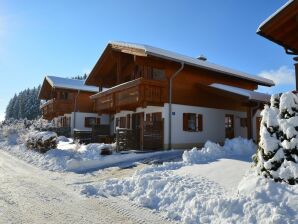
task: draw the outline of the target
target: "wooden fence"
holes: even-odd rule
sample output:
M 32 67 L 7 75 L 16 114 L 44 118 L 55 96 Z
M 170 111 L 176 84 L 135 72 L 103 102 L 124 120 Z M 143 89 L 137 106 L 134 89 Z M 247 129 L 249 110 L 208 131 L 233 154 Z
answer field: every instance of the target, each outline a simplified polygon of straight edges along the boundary
M 143 135 L 141 136 L 142 131 L 140 130 L 142 129 L 136 129 L 118 128 L 116 132 L 116 139 L 117 149 L 118 151 L 131 150 L 158 150 L 163 149 L 164 141 L 164 137 L 163 133 L 164 127 L 164 122 L 162 121 L 155 121 L 147 122 L 145 121 L 143 125 Z

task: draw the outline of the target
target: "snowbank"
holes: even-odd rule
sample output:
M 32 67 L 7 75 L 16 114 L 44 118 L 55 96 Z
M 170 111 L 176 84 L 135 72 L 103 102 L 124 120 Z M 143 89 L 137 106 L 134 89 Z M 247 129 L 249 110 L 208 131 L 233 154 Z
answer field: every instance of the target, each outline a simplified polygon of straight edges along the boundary
M 240 137 L 232 139 L 226 139 L 223 147 L 218 144 L 210 141 L 207 141 L 202 149 L 193 148 L 193 149 L 189 151 L 185 151 L 183 155 L 183 161 L 189 164 L 192 164 L 199 163 L 229 156 L 236 155 L 253 155 L 256 151 L 256 146 L 253 142 L 252 140 L 248 140 Z
M 232 193 L 228 192 L 218 183 L 202 176 L 193 177 L 188 175 L 179 175 L 179 171 L 186 167 L 195 167 L 194 163 L 201 163 L 210 162 L 221 157 L 226 157 L 236 155 L 245 155 L 249 157 L 255 152 L 256 146 L 250 141 L 239 138 L 231 140 L 227 140 L 223 146 L 211 142 L 207 142 L 202 150 L 194 149 L 183 153 L 183 161 L 166 163 L 162 165 L 153 165 L 136 172 L 132 177 L 123 179 L 111 179 L 99 184 L 88 184 L 83 187 L 81 193 L 91 196 L 123 196 L 133 201 L 142 206 L 166 213 L 169 218 L 188 223 L 294 223 L 298 221 L 298 188 L 294 186 L 290 186 L 283 184 L 275 183 L 271 180 L 267 180 L 259 176 L 251 169 L 240 183 L 237 191 Z M 237 164 L 230 164 L 237 169 Z M 226 178 L 223 174 L 222 178 Z
M 91 196 L 123 196 L 133 201 L 142 206 L 166 213 L 169 218 L 188 223 L 292 223 L 297 223 L 298 219 L 298 189 L 297 187 L 276 183 L 270 180 L 263 179 L 251 170 L 239 185 L 239 194 L 229 194 L 217 183 L 203 177 L 192 178 L 188 176 L 177 175 L 172 171 L 183 166 L 181 162 L 179 163 L 169 163 L 159 166 L 151 166 L 135 173 L 132 177 L 124 179 L 111 179 L 97 185 L 87 185 L 83 188 L 82 193 Z

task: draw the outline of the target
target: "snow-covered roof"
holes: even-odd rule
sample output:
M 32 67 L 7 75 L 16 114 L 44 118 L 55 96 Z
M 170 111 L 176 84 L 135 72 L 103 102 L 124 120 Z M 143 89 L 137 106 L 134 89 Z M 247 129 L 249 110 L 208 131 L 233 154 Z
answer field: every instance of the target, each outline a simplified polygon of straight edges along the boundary
M 58 88 L 69 89 L 85 91 L 90 92 L 97 92 L 99 91 L 98 87 L 93 86 L 89 86 L 84 84 L 84 80 L 79 80 L 75 79 L 65 78 L 53 76 L 46 76 L 46 78 L 45 78 L 53 88 Z
M 290 0 L 275 12 L 271 15 L 264 21 L 260 24 L 257 30 L 257 33 L 260 32 L 262 26 L 263 26 L 274 17 L 278 14 L 289 5 L 293 2 L 294 2 L 294 0 Z
M 244 79 L 249 80 L 268 86 L 272 86 L 275 84 L 272 80 L 257 76 L 253 76 L 243 72 L 238 71 L 228 68 L 221 66 L 205 61 L 199 60 L 199 59 L 187 56 L 173 52 L 159 48 L 147 45 L 141 44 L 130 43 L 118 41 L 112 41 L 107 45 L 114 45 L 122 47 L 135 49 L 139 50 L 144 51 L 145 54 L 162 58 L 169 60 L 180 62 L 184 62 L 184 63 L 189 65 L 207 69 L 226 74 L 236 77 Z
M 209 86 L 214 88 L 232 93 L 246 97 L 250 100 L 252 100 L 264 102 L 269 102 L 271 96 L 267 94 L 254 91 L 249 90 L 236 87 L 226 85 L 217 83 L 214 83 L 210 85 Z

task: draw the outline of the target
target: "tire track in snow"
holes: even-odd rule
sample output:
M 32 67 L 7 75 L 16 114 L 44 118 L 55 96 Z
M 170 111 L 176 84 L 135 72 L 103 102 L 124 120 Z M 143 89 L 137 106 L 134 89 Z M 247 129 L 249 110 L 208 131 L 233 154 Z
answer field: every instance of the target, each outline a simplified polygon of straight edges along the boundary
M 49 171 L 41 170 L 14 157 L 0 150 L 0 223 L 10 224 L 11 223 L 71 223 L 105 223 L 110 224 L 125 223 L 129 224 L 158 223 L 172 223 L 161 216 L 148 209 L 138 207 L 126 201 L 120 200 L 113 198 L 86 198 L 74 191 L 74 189 L 66 184 L 63 180 L 67 173 L 54 173 Z

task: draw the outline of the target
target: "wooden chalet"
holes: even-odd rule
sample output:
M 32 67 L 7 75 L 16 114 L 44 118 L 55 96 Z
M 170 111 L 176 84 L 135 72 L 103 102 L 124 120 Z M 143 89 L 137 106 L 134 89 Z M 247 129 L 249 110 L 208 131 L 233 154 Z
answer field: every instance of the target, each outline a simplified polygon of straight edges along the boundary
M 98 127 L 109 125 L 109 116 L 99 116 L 98 114 L 93 112 L 94 102 L 90 98 L 90 96 L 98 92 L 98 87 L 84 85 L 84 81 L 80 80 L 64 78 L 52 76 L 46 76 L 43 82 L 39 95 L 39 99 L 45 100 L 44 101 L 41 106 L 42 115 L 44 119 L 51 121 L 56 128 L 68 128 L 72 136 L 76 133 L 82 134 L 85 136 L 91 136 L 92 129 L 96 124 Z M 109 134 L 109 127 L 104 127 L 106 134 Z
M 42 85 L 39 95 L 39 99 L 47 101 L 41 105 L 42 115 L 44 119 L 51 120 L 56 117 L 65 115 L 75 111 L 82 112 L 93 112 L 93 102 L 88 98 L 99 90 L 96 87 L 84 86 L 84 81 L 82 80 L 68 79 L 59 77 L 51 76 L 46 76 Z
M 298 56 L 297 58 L 298 52 L 298 0 L 290 0 L 282 7 L 262 23 L 259 27 L 257 33 L 262 36 L 272 41 L 273 42 L 278 44 L 284 48 L 287 54 L 294 55 L 296 76 L 296 90 L 298 90 Z
M 269 101 L 269 96 L 255 91 L 259 85 L 266 86 L 274 85 L 273 81 L 260 77 L 254 76 L 210 63 L 203 57 L 193 58 L 151 46 L 121 42 L 110 42 L 107 46 L 88 77 L 85 84 L 109 89 L 90 96 L 95 103 L 94 110 L 100 114 L 110 114 L 114 119 L 113 124 L 118 133 L 119 139 L 129 139 L 134 148 L 148 149 L 157 148 L 181 148 L 195 146 L 203 143 L 208 139 L 219 142 L 223 142 L 225 138 L 231 138 L 238 135 L 256 139 L 256 116 L 258 109 L 262 107 L 263 103 Z M 126 137 L 121 135 L 125 129 L 128 133 Z

